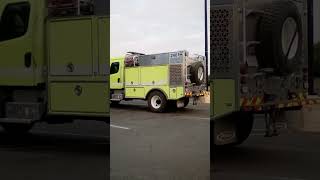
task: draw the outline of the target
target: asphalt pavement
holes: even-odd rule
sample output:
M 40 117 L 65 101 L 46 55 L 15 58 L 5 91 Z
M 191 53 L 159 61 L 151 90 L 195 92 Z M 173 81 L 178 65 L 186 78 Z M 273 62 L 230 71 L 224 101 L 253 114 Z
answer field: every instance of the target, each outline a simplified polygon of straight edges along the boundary
M 199 104 L 196 106 L 190 105 L 184 109 L 161 114 L 149 112 L 145 101 L 133 101 L 123 103 L 111 109 L 111 159 L 110 163 L 111 169 L 111 180 L 174 180 L 206 180 L 210 179 L 210 138 L 209 108 L 208 104 Z
M 185 109 L 161 114 L 157 114 L 149 112 L 145 103 L 141 101 L 132 101 L 112 108 L 111 129 L 109 138 L 109 128 L 105 123 L 93 121 L 76 121 L 72 124 L 50 125 L 45 123 L 37 124 L 33 129 L 30 134 L 22 136 L 6 135 L 0 127 L 0 180 L 65 180 L 88 180 L 102 180 L 109 179 L 109 169 L 112 180 L 189 180 L 204 180 L 209 179 L 210 171 L 209 109 L 207 104 L 191 105 Z M 214 149 L 214 161 L 210 162 L 213 168 L 211 179 L 220 180 L 318 180 L 320 176 L 319 170 L 320 154 L 320 133 L 308 133 L 283 129 L 278 137 L 264 138 L 263 120 L 258 117 L 251 135 L 245 143 L 237 147 L 226 149 Z
M 18 136 L 8 135 L 0 128 L 0 179 L 3 180 L 90 180 L 104 180 L 109 179 L 109 161 L 110 157 L 109 146 L 109 127 L 107 123 L 92 121 L 76 121 L 72 124 L 50 125 L 44 123 L 36 124 L 29 135 Z
M 263 122 L 262 118 L 258 118 L 255 124 L 254 129 L 251 135 L 245 143 L 237 147 L 231 148 L 214 148 L 214 160 L 210 163 L 213 167 L 212 175 L 212 179 L 217 180 L 316 180 L 320 179 L 319 165 L 320 165 L 320 133 L 308 133 L 299 131 L 295 131 L 286 128 L 281 130 L 280 136 L 268 138 L 264 137 Z

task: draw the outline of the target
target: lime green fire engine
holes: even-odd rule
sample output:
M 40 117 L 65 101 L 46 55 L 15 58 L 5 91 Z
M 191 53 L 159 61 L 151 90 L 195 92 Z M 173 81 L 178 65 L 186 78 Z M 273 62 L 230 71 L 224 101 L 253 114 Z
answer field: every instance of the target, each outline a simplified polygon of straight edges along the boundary
M 109 29 L 110 18 L 102 14 L 95 14 L 83 16 L 78 15 L 65 17 L 50 16 L 47 1 L 39 0 L 0 0 L 0 109 L 0 123 L 8 132 L 25 132 L 31 129 L 35 122 L 42 121 L 53 123 L 61 123 L 77 119 L 100 120 L 109 122 Z
M 205 58 L 199 55 L 191 57 L 187 51 L 179 51 L 175 52 L 147 55 L 131 52 L 124 57 L 111 59 L 110 71 L 111 103 L 118 103 L 123 100 L 129 100 L 138 99 L 147 100 L 149 109 L 153 112 L 163 112 L 171 108 L 182 108 L 187 106 L 191 97 L 195 100 L 199 97 L 203 95 L 206 88 Z

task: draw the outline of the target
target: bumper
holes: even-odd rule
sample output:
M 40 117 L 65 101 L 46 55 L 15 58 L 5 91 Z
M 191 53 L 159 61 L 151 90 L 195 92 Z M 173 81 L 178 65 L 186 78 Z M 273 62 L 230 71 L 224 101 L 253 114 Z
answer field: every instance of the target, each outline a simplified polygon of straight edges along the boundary
M 185 96 L 188 97 L 198 97 L 203 96 L 207 93 L 206 88 L 206 86 L 204 85 L 202 86 L 192 86 L 186 87 L 185 92 Z

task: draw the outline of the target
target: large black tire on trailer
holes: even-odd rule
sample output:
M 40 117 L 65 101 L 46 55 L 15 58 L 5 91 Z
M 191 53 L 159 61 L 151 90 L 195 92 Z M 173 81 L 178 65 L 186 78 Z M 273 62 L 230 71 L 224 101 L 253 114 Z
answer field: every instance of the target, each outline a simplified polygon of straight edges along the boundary
M 14 134 L 25 134 L 27 133 L 32 129 L 33 125 L 32 123 L 28 124 L 16 123 L 2 123 L 1 125 L 7 133 Z
M 303 34 L 302 21 L 300 13 L 296 5 L 291 1 L 275 1 L 266 6 L 266 7 L 263 11 L 265 12 L 261 17 L 258 24 L 257 31 L 257 38 L 260 43 L 257 47 L 257 57 L 259 66 L 261 69 L 266 68 L 273 68 L 277 74 L 287 74 L 296 71 L 300 64 L 301 64 L 301 60 L 303 44 L 302 40 Z
M 202 62 L 197 62 L 193 64 L 192 63 L 190 70 L 191 77 L 190 78 L 191 82 L 197 84 L 195 85 L 200 85 L 204 83 L 205 79 L 205 70 L 204 66 Z

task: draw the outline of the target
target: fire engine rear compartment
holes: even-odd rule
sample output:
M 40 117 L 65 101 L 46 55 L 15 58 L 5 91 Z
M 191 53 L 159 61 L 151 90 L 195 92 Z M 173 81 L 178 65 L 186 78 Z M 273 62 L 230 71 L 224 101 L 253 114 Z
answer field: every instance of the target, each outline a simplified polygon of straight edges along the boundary
M 223 142 L 228 144 L 236 139 L 241 141 L 247 137 L 250 133 L 253 120 L 253 114 L 258 113 L 266 113 L 266 136 L 269 136 L 268 131 L 273 128 L 270 127 L 279 115 L 286 111 L 300 109 L 304 104 L 319 102 L 316 100 L 307 100 L 308 80 L 308 33 L 307 29 L 308 25 L 307 14 L 307 1 L 293 1 L 271 0 L 256 1 L 252 0 L 246 1 L 225 1 L 214 1 L 211 5 L 211 72 L 212 76 L 211 83 L 212 96 L 211 107 L 211 118 L 215 120 L 216 133 L 214 136 L 217 144 Z

